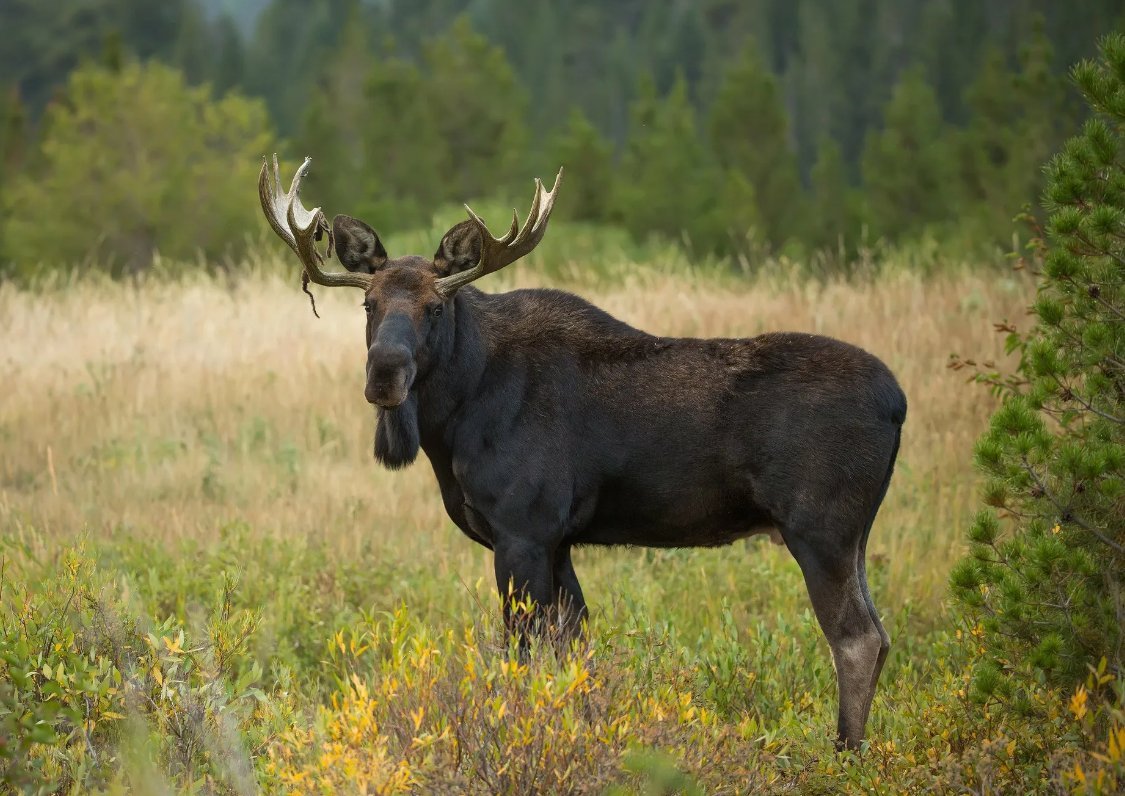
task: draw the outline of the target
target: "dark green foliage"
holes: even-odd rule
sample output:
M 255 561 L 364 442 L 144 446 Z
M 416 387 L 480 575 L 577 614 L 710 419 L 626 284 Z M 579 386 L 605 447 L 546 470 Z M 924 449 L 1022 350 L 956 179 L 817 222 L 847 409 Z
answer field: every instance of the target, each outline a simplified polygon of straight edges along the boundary
M 796 159 L 789 145 L 789 123 L 776 79 L 765 67 L 754 50 L 748 45 L 726 76 L 712 107 L 709 120 L 711 144 L 719 163 L 726 171 L 740 176 L 760 197 L 769 197 L 758 208 L 763 237 L 779 245 L 797 234 L 802 221 L 804 197 L 798 174 Z M 729 220 L 736 225 L 739 220 L 732 215 Z
M 1062 121 L 1068 118 L 1064 105 L 1063 79 L 1052 70 L 1052 49 L 1043 32 L 1041 18 L 1031 38 L 1021 50 L 1015 66 L 1010 66 L 1004 52 L 994 47 L 988 51 L 978 75 L 966 91 L 965 103 L 970 112 L 969 123 L 959 134 L 954 145 L 961 181 L 960 194 L 965 210 L 959 220 L 969 236 L 986 241 L 991 234 L 1004 244 L 1010 237 L 1011 221 L 1043 188 L 1043 174 L 1040 166 L 1062 142 Z
M 447 151 L 444 161 L 436 154 L 444 196 L 461 201 L 486 194 L 504 193 L 524 184 L 529 138 L 526 126 L 528 99 L 503 51 L 474 31 L 466 18 L 459 18 L 443 35 L 427 40 L 423 47 L 423 69 L 428 79 L 424 94 L 414 99 L 427 105 L 432 115 L 430 122 Z M 398 124 L 392 117 L 388 123 Z
M 823 261 L 834 269 L 855 256 L 863 230 L 894 244 L 931 234 L 961 255 L 991 254 L 1012 241 L 1012 219 L 1043 187 L 1039 165 L 1084 112 L 1065 96 L 1059 76 L 1078 55 L 1089 53 L 1094 32 L 1125 23 L 1119 2 L 1090 0 L 1078 12 L 1063 4 L 1027 0 L 987 7 L 970 0 L 803 0 L 713 0 L 683 4 L 580 0 L 529 4 L 514 0 L 317 0 L 174 0 L 155 4 L 141 0 L 0 0 L 0 17 L 12 34 L 0 41 L 0 71 L 28 109 L 29 142 L 19 170 L 39 160 L 50 100 L 61 96 L 69 74 L 86 62 L 117 70 L 134 60 L 156 59 L 181 71 L 189 85 L 209 84 L 215 97 L 235 88 L 265 100 L 275 127 L 293 146 L 287 154 L 316 158 L 309 189 L 330 211 L 364 215 L 385 228 L 423 227 L 442 206 L 485 197 L 520 203 L 529 175 L 549 176 L 562 156 L 576 161 L 560 211 L 592 223 L 622 222 L 617 171 L 600 164 L 623 162 L 649 132 L 637 128 L 636 103 L 668 100 L 682 79 L 686 115 L 703 135 L 668 173 L 697 158 L 707 166 L 692 176 L 691 217 L 659 211 L 629 226 L 678 240 L 686 230 L 694 248 L 743 258 L 765 252 L 834 252 Z M 44 259 L 70 258 L 72 251 L 46 249 Z M 589 124 L 566 121 L 575 108 Z
M 555 212 L 558 216 L 581 221 L 600 221 L 606 218 L 611 198 L 613 159 L 612 147 L 590 122 L 580 109 L 574 108 L 570 114 L 567 125 L 556 137 L 546 161 L 548 169 L 560 165 L 565 168 L 566 190 L 560 195 Z
M 13 86 L 6 93 L 0 94 L 0 208 L 4 207 L 4 196 L 13 178 L 19 171 L 25 156 L 26 142 L 26 122 L 23 105 L 17 90 Z M 6 260 L 2 225 L 0 228 L 0 276 L 4 273 Z
M 209 18 L 196 0 L 82 0 L 0 0 L 0 16 L 6 33 L 0 45 L 0 74 L 5 82 L 12 82 L 37 117 L 62 87 L 71 72 L 81 64 L 101 60 L 108 51 L 139 59 L 155 58 L 185 71 L 191 82 L 212 81 L 226 89 L 242 77 L 233 73 L 237 63 L 230 58 L 231 29 L 224 17 Z
M 1121 676 L 1125 594 L 1125 263 L 1125 36 L 1118 34 L 1105 38 L 1100 62 L 1084 61 L 1072 75 L 1095 114 L 1047 165 L 1045 203 L 1049 216 L 1039 296 L 1031 309 L 1038 321 L 1030 332 L 1013 340 L 1021 353 L 1021 386 L 1011 391 L 976 448 L 977 462 L 989 477 L 985 501 L 994 507 L 978 516 L 970 533 L 972 553 L 952 574 L 953 593 L 981 625 L 990 663 L 978 668 L 973 692 L 983 697 L 1015 697 L 1024 678 L 1045 677 L 1054 683 L 1073 684 L 1104 657 L 1111 671 Z
M 719 170 L 702 141 L 688 96 L 686 83 L 681 76 L 666 97 L 659 97 L 653 84 L 647 81 L 631 110 L 631 127 L 639 132 L 631 138 L 625 151 L 614 188 L 612 217 L 637 237 L 660 232 L 686 239 L 690 247 L 699 251 L 708 251 L 719 245 L 721 236 L 716 227 L 717 198 L 712 190 Z
M 331 210 L 340 209 L 391 230 L 424 224 L 442 203 L 510 193 L 526 179 L 527 155 L 526 98 L 502 52 L 472 30 L 466 17 L 458 20 L 445 34 L 426 40 L 419 63 L 398 56 L 386 36 L 379 53 L 371 44 L 359 8 L 355 7 L 333 57 L 323 66 L 319 83 L 305 111 L 298 138 L 300 154 L 316 155 L 316 169 L 310 182 L 319 202 Z
M 20 269 L 32 269 L 42 262 L 71 264 L 88 259 L 120 273 L 135 273 L 148 267 L 156 250 L 171 258 L 222 257 L 258 228 L 260 211 L 245 196 L 256 179 L 262 153 L 273 150 L 274 141 L 263 104 L 231 94 L 215 102 L 206 88 L 189 88 L 177 71 L 154 63 L 146 66 L 131 62 L 119 72 L 92 66 L 74 72 L 68 84 L 65 99 L 50 108 L 40 162 L 19 174 L 5 190 L 3 235 L 7 253 Z
M 832 139 L 825 137 L 821 142 L 817 152 L 817 158 L 811 173 L 811 197 L 806 238 L 814 247 L 841 253 L 845 255 L 854 250 L 862 233 L 862 224 L 855 190 L 849 185 L 842 153 L 838 145 Z
M 862 162 L 863 180 L 869 207 L 870 222 L 877 233 L 896 239 L 918 231 L 924 224 L 946 220 L 950 212 L 952 199 L 949 175 L 948 132 L 942 120 L 935 96 L 918 69 L 906 72 L 886 107 L 882 131 L 871 133 L 866 143 Z

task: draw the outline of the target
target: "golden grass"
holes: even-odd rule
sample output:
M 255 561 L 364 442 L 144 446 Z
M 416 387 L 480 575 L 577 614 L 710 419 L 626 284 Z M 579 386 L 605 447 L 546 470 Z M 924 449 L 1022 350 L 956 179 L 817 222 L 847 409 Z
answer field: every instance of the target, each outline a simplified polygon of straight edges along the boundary
M 341 557 L 372 547 L 388 559 L 424 565 L 435 577 L 472 583 L 491 579 L 491 563 L 485 552 L 460 535 L 444 515 L 434 481 L 424 460 L 401 474 L 379 470 L 370 456 L 374 412 L 363 399 L 363 314 L 354 291 L 318 291 L 319 321 L 292 281 L 261 274 L 232 282 L 203 277 L 134 286 L 80 283 L 35 294 L 0 285 L 0 369 L 0 530 L 17 535 L 31 525 L 49 536 L 139 534 L 167 542 L 214 539 L 226 522 L 240 519 L 260 534 L 327 540 Z M 767 330 L 806 330 L 850 340 L 883 358 L 901 380 L 910 404 L 896 476 L 871 538 L 870 552 L 883 561 L 886 580 L 877 598 L 885 611 L 909 601 L 936 609 L 944 595 L 947 572 L 963 548 L 964 530 L 977 504 L 970 450 L 995 403 L 985 391 L 945 368 L 949 353 L 1002 360 L 1002 341 L 990 324 L 1003 318 L 1020 321 L 1033 289 L 1029 281 L 994 274 L 921 277 L 899 272 L 865 284 L 733 284 L 695 277 L 638 271 L 616 287 L 579 291 L 615 315 L 646 330 L 667 335 L 747 336 Z M 637 550 L 579 552 L 577 566 L 593 606 L 624 590 L 615 580 L 637 574 Z M 700 568 L 755 556 L 786 557 L 784 551 L 753 542 L 696 556 Z M 530 284 L 534 269 L 524 268 L 510 277 Z

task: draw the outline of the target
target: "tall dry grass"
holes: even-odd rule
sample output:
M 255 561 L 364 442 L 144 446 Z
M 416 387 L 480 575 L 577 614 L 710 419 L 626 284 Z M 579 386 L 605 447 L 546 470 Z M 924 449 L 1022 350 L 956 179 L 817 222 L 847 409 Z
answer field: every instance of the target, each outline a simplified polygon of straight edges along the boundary
M 426 462 L 398 474 L 379 470 L 370 457 L 374 413 L 362 397 L 364 315 L 353 291 L 319 291 L 319 321 L 293 283 L 264 273 L 237 280 L 197 277 L 134 286 L 80 282 L 36 293 L 0 285 L 0 529 L 17 536 L 32 527 L 52 538 L 86 532 L 98 539 L 139 535 L 171 546 L 184 539 L 208 541 L 236 519 L 269 538 L 325 540 L 341 560 L 362 551 L 424 569 L 436 579 L 474 584 L 492 577 L 486 552 L 464 539 L 446 518 Z M 666 335 L 747 336 L 767 330 L 802 330 L 840 337 L 879 355 L 899 377 L 910 403 L 897 472 L 869 544 L 884 579 L 876 594 L 881 606 L 938 607 L 976 501 L 970 451 L 994 404 L 986 392 L 945 367 L 950 352 L 1002 361 L 1002 341 L 991 327 L 996 319 L 1021 319 L 1033 286 L 1020 278 L 962 274 L 923 278 L 899 272 L 866 283 L 738 284 L 687 275 L 648 274 L 639 269 L 614 287 L 579 291 L 612 313 L 645 330 Z M 658 602 L 663 596 L 636 562 L 644 555 L 656 580 L 664 570 L 664 555 L 611 550 L 579 552 L 576 565 L 593 605 L 634 587 Z M 708 583 L 708 570 L 730 580 L 755 558 L 767 557 L 786 568 L 784 551 L 752 542 L 683 559 Z M 534 281 L 532 268 L 488 285 L 494 289 Z

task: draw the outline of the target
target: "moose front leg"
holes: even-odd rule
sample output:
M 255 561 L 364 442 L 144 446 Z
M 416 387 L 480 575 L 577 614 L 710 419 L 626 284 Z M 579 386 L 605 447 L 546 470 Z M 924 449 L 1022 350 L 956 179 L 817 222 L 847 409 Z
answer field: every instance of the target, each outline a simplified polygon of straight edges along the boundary
M 580 585 L 571 560 L 571 547 L 564 544 L 559 547 L 554 556 L 554 584 L 556 593 L 555 597 L 559 618 L 560 630 L 563 638 L 568 641 L 582 635 L 588 612 Z
M 503 604 L 507 632 L 519 634 L 521 647 L 526 648 L 529 632 L 537 633 L 542 629 L 543 621 L 554 601 L 553 564 L 553 552 L 541 544 L 522 539 L 500 538 L 494 540 L 494 563 L 498 590 Z M 530 611 L 524 612 L 519 606 L 530 601 Z

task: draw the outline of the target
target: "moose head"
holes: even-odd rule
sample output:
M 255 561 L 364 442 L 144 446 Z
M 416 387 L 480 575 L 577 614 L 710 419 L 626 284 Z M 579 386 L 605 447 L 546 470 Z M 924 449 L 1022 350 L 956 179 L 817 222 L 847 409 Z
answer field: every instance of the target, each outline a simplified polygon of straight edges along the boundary
M 390 258 L 376 231 L 365 222 L 347 215 L 336 215 L 330 226 L 320 208 L 306 209 L 299 198 L 300 184 L 308 172 L 311 160 L 307 157 L 295 174 L 288 192 L 283 192 L 276 155 L 271 168 L 264 162 L 259 178 L 259 194 L 263 210 L 274 231 L 294 250 L 302 262 L 307 280 L 326 287 L 357 287 L 365 292 L 367 362 L 365 396 L 369 402 L 383 409 L 395 409 L 405 402 L 416 379 L 425 375 L 432 364 L 435 346 L 452 331 L 453 299 L 459 289 L 512 263 L 531 252 L 543 238 L 562 177 L 561 168 L 549 192 L 537 178 L 530 210 L 522 227 L 515 212 L 508 232 L 497 239 L 480 217 L 466 205 L 469 219 L 454 226 L 443 236 L 432 258 L 414 255 Z M 326 272 L 321 268 L 333 251 L 347 272 Z M 315 245 L 327 235 L 327 245 L 323 252 Z

